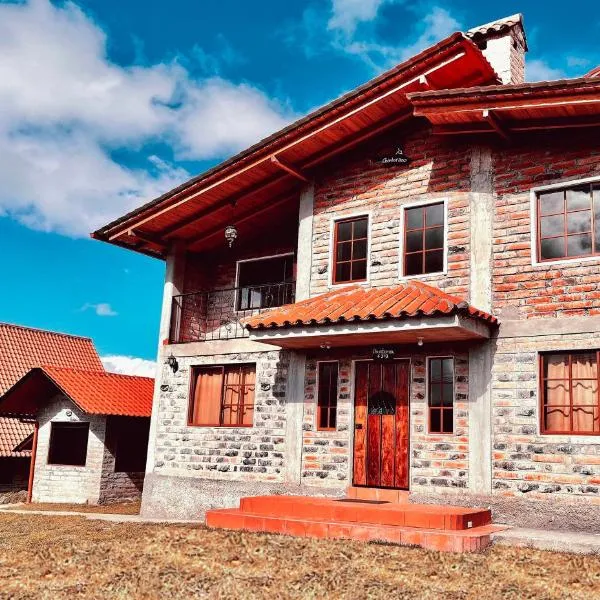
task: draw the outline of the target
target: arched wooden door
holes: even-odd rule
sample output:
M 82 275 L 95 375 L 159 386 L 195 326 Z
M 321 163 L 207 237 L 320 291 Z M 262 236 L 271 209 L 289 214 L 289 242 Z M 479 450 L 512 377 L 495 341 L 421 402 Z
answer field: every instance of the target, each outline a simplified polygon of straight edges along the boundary
M 357 362 L 355 375 L 354 448 L 353 485 L 358 486 L 381 487 L 404 489 L 409 488 L 409 362 L 402 360 L 383 363 L 367 361 Z

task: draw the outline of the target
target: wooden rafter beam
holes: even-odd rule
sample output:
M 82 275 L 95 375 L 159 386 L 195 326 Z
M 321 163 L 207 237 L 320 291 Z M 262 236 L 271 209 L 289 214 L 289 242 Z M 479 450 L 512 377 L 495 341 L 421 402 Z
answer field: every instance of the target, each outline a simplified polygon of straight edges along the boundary
M 441 62 L 429 68 L 425 72 L 399 84 L 372 98 L 365 103 L 344 113 L 290 142 L 278 150 L 278 153 L 282 153 L 331 128 L 336 127 L 363 110 L 384 101 L 394 94 L 401 93 L 411 86 L 418 82 L 421 76 L 426 76 L 456 63 L 467 55 L 466 50 L 461 49 Z M 269 155 L 251 162 L 245 166 L 231 172 L 227 175 L 216 179 L 210 183 L 204 185 L 200 182 L 193 187 L 199 186 L 191 195 L 188 189 L 182 190 L 173 202 L 138 220 L 135 226 L 139 227 L 159 216 L 167 212 L 178 208 L 193 199 L 212 190 L 236 177 L 245 173 L 269 160 Z M 127 225 L 124 225 L 114 233 L 108 235 L 108 241 L 113 241 L 127 231 Z
M 158 246 L 162 249 L 166 248 L 165 240 L 155 234 L 138 229 L 132 229 L 128 231 L 129 235 L 141 241 L 145 244 L 153 244 Z
M 305 182 L 309 182 L 309 178 L 304 175 L 300 170 L 289 165 L 280 159 L 275 155 L 271 155 L 271 162 L 285 172 L 295 177 L 300 180 Z
M 502 121 L 498 117 L 492 110 L 484 109 L 482 113 L 483 118 L 491 127 L 495 132 L 507 142 L 511 141 L 510 135 Z
M 258 210 L 254 207 L 242 213 L 233 220 L 235 225 L 238 226 L 252 218 L 257 217 L 291 200 L 295 196 L 290 194 L 286 194 L 275 199 L 267 205 L 260 208 Z M 183 241 L 188 247 L 192 246 L 200 241 L 206 240 L 220 233 L 223 234 L 225 225 L 216 226 L 206 231 Z

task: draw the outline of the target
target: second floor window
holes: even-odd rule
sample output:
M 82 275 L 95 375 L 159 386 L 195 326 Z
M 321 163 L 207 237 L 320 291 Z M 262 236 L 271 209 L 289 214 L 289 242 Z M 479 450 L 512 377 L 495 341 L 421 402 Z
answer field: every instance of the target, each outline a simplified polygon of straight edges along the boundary
M 233 364 L 220 366 L 193 367 L 190 394 L 190 409 L 188 419 L 189 425 L 204 426 L 226 426 L 249 427 L 253 425 L 255 385 L 255 364 Z
M 444 223 L 444 202 L 414 207 L 406 208 L 404 215 L 404 241 L 403 274 L 407 276 L 444 272 L 444 242 L 445 238 Z
M 241 311 L 276 307 L 293 302 L 294 290 L 294 254 L 286 254 L 278 256 L 248 260 L 238 262 L 236 310 Z
M 538 260 L 543 261 L 600 255 L 600 183 L 582 185 L 564 189 L 538 192 L 537 199 Z
M 335 223 L 334 242 L 334 248 L 333 283 L 341 283 L 366 281 L 367 277 L 368 227 L 368 216 L 342 220 Z

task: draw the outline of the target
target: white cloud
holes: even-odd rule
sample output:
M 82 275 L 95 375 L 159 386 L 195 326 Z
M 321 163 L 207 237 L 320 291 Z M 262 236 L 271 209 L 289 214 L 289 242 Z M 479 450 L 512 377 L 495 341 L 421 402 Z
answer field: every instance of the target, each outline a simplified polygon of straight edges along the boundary
M 545 61 L 541 59 L 534 59 L 532 60 L 526 61 L 526 81 L 534 82 L 537 81 L 550 81 L 560 79 L 566 76 L 562 69 L 552 67 Z
M 136 357 L 119 355 L 109 355 L 100 357 L 105 369 L 109 372 L 131 375 L 135 375 L 154 378 L 156 373 L 156 362 Z
M 111 306 L 109 303 L 101 303 L 95 304 L 87 303 L 82 306 L 81 311 L 93 310 L 97 316 L 106 317 L 111 317 L 119 315 Z
M 331 16 L 328 22 L 328 29 L 339 29 L 348 35 L 352 35 L 360 22 L 369 21 L 374 20 L 381 6 L 386 3 L 392 2 L 395 0 L 331 0 Z
M 193 159 L 216 158 L 243 148 L 286 123 L 293 116 L 287 108 L 269 99 L 263 92 L 248 84 L 236 84 L 218 77 L 195 81 L 178 62 L 141 66 L 123 67 L 110 62 L 106 54 L 106 35 L 94 22 L 72 3 L 54 7 L 48 0 L 31 0 L 25 3 L 0 3 L 0 214 L 14 217 L 32 228 L 57 231 L 74 236 L 87 235 L 91 230 L 185 180 L 190 175 L 184 170 L 150 156 L 147 165 L 131 168 L 113 158 L 114 150 L 142 152 L 145 143 L 169 143 L 177 156 Z
M 462 28 L 460 22 L 443 7 L 427 5 L 427 12 L 422 14 L 423 5 L 408 5 L 404 11 L 411 17 L 402 21 L 413 23 L 409 34 L 404 36 L 398 35 L 398 40 L 391 43 L 378 37 L 376 24 L 380 16 L 380 9 L 387 4 L 400 4 L 404 0 L 331 0 L 331 13 L 327 13 L 312 4 L 305 9 L 301 22 L 286 35 L 287 41 L 296 44 L 302 43 L 306 54 L 310 57 L 327 50 L 357 57 L 368 65 L 376 72 L 386 69 L 401 62 Z M 328 36 L 323 44 L 323 34 Z

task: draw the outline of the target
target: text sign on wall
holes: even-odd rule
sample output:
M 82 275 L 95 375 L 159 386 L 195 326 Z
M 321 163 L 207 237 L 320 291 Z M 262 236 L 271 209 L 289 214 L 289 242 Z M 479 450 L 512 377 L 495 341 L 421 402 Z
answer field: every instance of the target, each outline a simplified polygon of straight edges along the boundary
M 395 351 L 393 348 L 379 347 L 374 347 L 372 350 L 372 356 L 374 360 L 380 362 L 393 360 L 395 355 Z
M 409 157 L 405 155 L 401 147 L 397 147 L 395 152 L 388 152 L 383 154 L 376 158 L 373 162 L 376 164 L 383 166 L 403 166 L 408 165 L 410 161 Z

